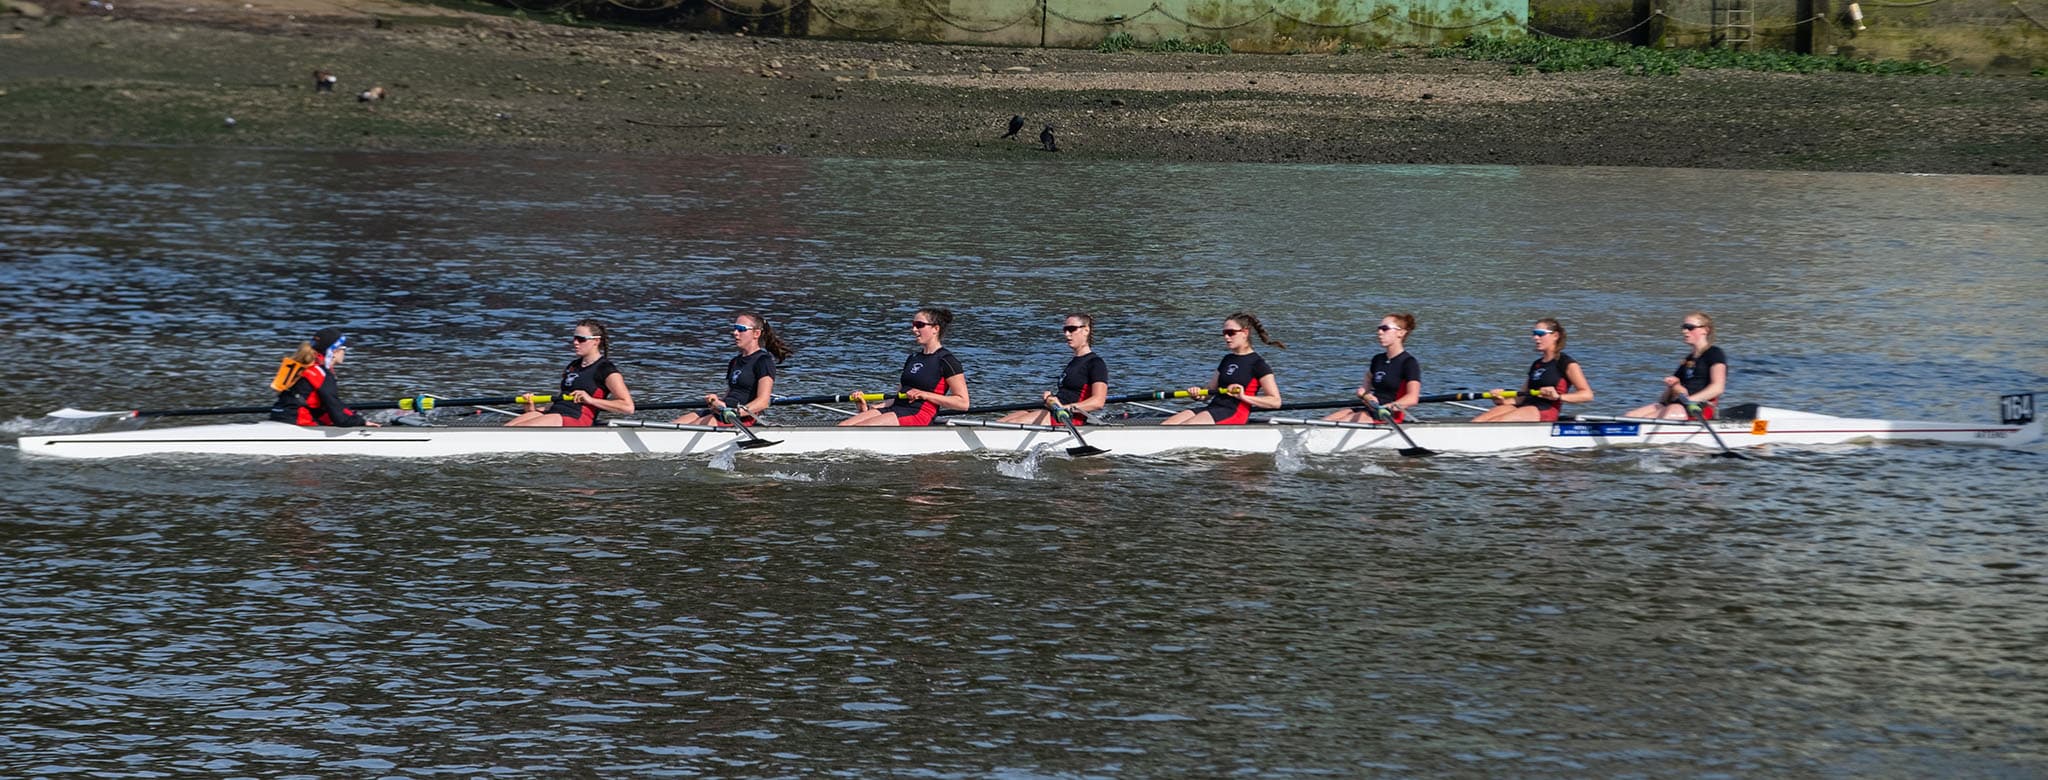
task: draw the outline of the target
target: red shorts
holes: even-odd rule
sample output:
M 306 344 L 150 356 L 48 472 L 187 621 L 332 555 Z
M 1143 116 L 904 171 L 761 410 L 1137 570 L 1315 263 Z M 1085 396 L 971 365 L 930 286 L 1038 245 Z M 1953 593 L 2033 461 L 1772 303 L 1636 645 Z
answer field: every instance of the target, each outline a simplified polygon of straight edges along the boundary
M 580 404 L 576 406 L 580 413 L 577 415 L 561 414 L 562 427 L 593 427 L 597 417 L 595 407 Z
M 1716 407 L 1714 403 L 1710 402 L 1698 404 L 1700 411 L 1700 419 L 1705 420 L 1711 420 L 1715 419 L 1716 413 Z
M 729 427 L 732 425 L 713 413 L 712 420 L 709 425 L 720 427 Z M 750 426 L 756 425 L 757 421 L 754 417 L 746 415 L 741 415 L 739 419 L 744 424 Z
M 1227 417 L 1221 418 L 1215 418 L 1213 408 L 1209 411 L 1216 425 L 1243 425 L 1247 423 L 1251 410 L 1251 405 L 1239 402 L 1235 411 Z
M 1555 422 L 1558 418 L 1562 406 L 1550 406 L 1552 407 L 1539 409 L 1539 420 L 1546 422 Z
M 914 414 L 897 413 L 897 422 L 899 426 L 908 427 L 918 427 L 931 425 L 935 419 L 939 409 L 936 404 L 929 402 L 917 402 L 918 409 Z

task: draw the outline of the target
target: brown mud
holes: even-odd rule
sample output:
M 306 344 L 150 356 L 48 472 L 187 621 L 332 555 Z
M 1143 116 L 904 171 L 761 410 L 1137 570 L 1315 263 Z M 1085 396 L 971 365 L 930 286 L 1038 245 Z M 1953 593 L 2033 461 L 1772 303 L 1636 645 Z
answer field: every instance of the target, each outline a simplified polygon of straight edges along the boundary
M 2036 174 L 2048 172 L 2048 79 L 2032 77 L 1895 76 L 1689 71 L 1677 76 L 1632 76 L 1613 71 L 1518 75 L 1507 65 L 1427 57 L 1424 49 L 1292 56 L 1126 53 L 764 38 L 743 35 L 587 28 L 389 0 L 268 0 L 264 2 L 117 0 L 113 12 L 64 0 L 38 18 L 0 15 L 0 141 L 141 143 L 374 150 L 518 149 L 677 154 L 791 154 L 800 156 L 986 159 L 1039 155 L 1038 132 L 1052 123 L 1063 159 L 1556 165 Z M 311 75 L 318 68 L 339 77 L 334 93 L 317 93 Z M 1013 113 L 1028 120 L 1017 139 L 998 139 Z M 383 87 L 382 100 L 359 101 L 359 92 Z

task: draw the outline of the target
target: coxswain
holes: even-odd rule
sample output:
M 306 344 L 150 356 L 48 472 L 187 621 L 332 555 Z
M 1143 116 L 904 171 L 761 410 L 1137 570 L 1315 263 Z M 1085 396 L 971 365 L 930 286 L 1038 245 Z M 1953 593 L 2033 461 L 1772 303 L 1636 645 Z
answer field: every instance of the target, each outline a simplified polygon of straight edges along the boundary
M 1530 366 L 1523 389 L 1527 394 L 1510 395 L 1506 389 L 1491 390 L 1496 406 L 1475 418 L 1472 422 L 1506 422 L 1557 421 L 1564 403 L 1584 403 L 1593 400 L 1594 393 L 1577 362 L 1563 351 L 1566 343 L 1566 331 L 1555 318 L 1544 318 L 1537 321 L 1531 331 L 1534 347 L 1540 356 Z
M 334 371 L 343 363 L 346 352 L 346 336 L 340 328 L 328 327 L 318 331 L 310 341 L 302 343 L 295 354 L 285 360 L 272 386 L 279 394 L 270 412 L 271 420 L 305 426 L 362 427 L 378 427 L 347 407 L 340 397 Z
M 1091 349 L 1094 337 L 1092 316 L 1076 312 L 1067 316 L 1062 326 L 1065 341 L 1072 353 L 1055 390 L 1043 393 L 1043 401 L 1047 408 L 1042 410 L 1022 410 L 1000 417 L 998 422 L 1030 424 L 1054 424 L 1054 409 L 1062 409 L 1069 413 L 1071 421 L 1076 425 L 1085 424 L 1087 414 L 1101 409 L 1106 404 L 1108 371 L 1104 359 Z
M 927 426 L 932 424 L 941 409 L 963 411 L 969 408 L 969 394 L 961 362 L 942 345 L 943 336 L 954 316 L 949 310 L 941 308 L 924 308 L 915 313 L 910 324 L 917 347 L 906 359 L 900 378 L 898 397 L 885 400 L 878 406 L 870 407 L 865 398 L 857 395 L 858 412 L 839 424 L 845 426 Z
M 788 359 L 792 353 L 761 314 L 745 312 L 735 316 L 731 329 L 738 354 L 730 359 L 726 368 L 727 388 L 726 393 L 704 395 L 707 409 L 704 413 L 687 413 L 673 420 L 678 424 L 703 425 L 729 425 L 736 421 L 750 425 L 771 403 L 778 362 Z
M 595 425 L 600 412 L 624 415 L 635 412 L 634 402 L 622 374 L 609 358 L 608 329 L 597 320 L 587 318 L 577 323 L 572 334 L 572 349 L 575 356 L 563 370 L 557 400 L 543 411 L 530 400 L 525 403 L 526 411 L 505 424 L 509 426 L 554 427 L 589 427 Z
M 1713 344 L 1713 319 L 1705 313 L 1696 311 L 1684 316 L 1680 327 L 1683 340 L 1691 349 L 1672 374 L 1664 378 L 1665 389 L 1657 402 L 1632 410 L 1627 416 L 1674 419 L 1686 419 L 1690 416 L 1685 406 L 1687 401 L 1699 404 L 1702 419 L 1710 420 L 1714 418 L 1718 402 L 1725 392 L 1727 375 L 1727 357 L 1720 347 Z
M 1325 418 L 1334 421 L 1361 423 L 1389 421 L 1397 423 L 1406 421 L 1405 412 L 1418 402 L 1421 394 L 1421 368 L 1415 356 L 1405 350 L 1405 340 L 1412 332 L 1416 322 L 1412 314 L 1396 313 L 1383 316 L 1377 327 L 1377 338 L 1384 351 L 1372 358 L 1361 384 L 1356 391 L 1361 400 L 1371 400 L 1371 405 L 1336 411 Z
M 1272 409 L 1279 407 L 1282 401 L 1272 370 L 1264 358 L 1252 350 L 1251 339 L 1254 332 L 1262 343 L 1285 350 L 1286 344 L 1271 339 L 1257 318 L 1249 313 L 1241 312 L 1226 318 L 1221 331 L 1229 351 L 1220 361 L 1211 382 L 1205 387 L 1189 387 L 1188 392 L 1191 397 L 1210 397 L 1210 404 L 1199 409 L 1180 411 L 1162 421 L 1162 425 L 1241 425 L 1246 423 L 1253 408 Z

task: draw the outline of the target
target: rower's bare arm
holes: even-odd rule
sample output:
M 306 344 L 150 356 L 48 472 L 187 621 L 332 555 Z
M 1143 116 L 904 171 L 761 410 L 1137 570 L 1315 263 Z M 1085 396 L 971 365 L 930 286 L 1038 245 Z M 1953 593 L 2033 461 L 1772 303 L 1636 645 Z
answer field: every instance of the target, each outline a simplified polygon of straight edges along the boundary
M 607 376 L 606 385 L 612 397 L 608 399 L 591 399 L 591 403 L 603 410 L 614 414 L 625 415 L 633 414 L 636 409 L 635 403 L 622 375 L 615 373 Z
M 1259 378 L 1258 381 L 1260 388 L 1256 396 L 1245 399 L 1254 407 L 1268 410 L 1277 408 L 1283 403 L 1274 375 L 1270 373 Z
M 1572 392 L 1560 395 L 1559 399 L 1565 402 L 1581 404 L 1594 400 L 1594 391 L 1587 382 L 1579 364 L 1573 363 L 1566 370 L 1567 378 L 1573 388 Z
M 773 377 L 761 377 L 758 381 L 754 398 L 745 405 L 745 410 L 748 416 L 759 416 L 772 402 Z
M 1088 397 L 1069 407 L 1071 409 L 1086 413 L 1098 411 L 1106 406 L 1106 399 L 1108 391 L 1106 382 L 1094 382 L 1089 385 Z
M 947 382 L 948 388 L 946 395 L 929 398 L 940 407 L 955 411 L 966 411 L 970 406 L 970 397 L 964 373 L 954 376 Z
M 1715 364 L 1710 370 L 1710 383 L 1698 393 L 1692 394 L 1691 399 L 1697 402 L 1710 402 L 1719 399 L 1725 391 L 1727 368 L 1725 364 Z
M 1417 380 L 1410 380 L 1403 385 L 1401 395 L 1392 403 L 1404 409 L 1412 408 L 1419 403 L 1421 392 L 1421 383 Z

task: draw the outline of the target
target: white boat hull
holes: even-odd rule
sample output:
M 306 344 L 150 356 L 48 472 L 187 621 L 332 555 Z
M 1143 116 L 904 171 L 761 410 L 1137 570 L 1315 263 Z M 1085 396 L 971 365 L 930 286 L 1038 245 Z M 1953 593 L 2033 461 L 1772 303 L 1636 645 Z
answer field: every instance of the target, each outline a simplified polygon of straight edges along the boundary
M 175 454 L 432 458 L 525 454 L 568 455 L 713 455 L 738 448 L 738 433 L 625 427 L 570 429 L 450 427 L 305 428 L 271 421 L 20 438 L 22 454 L 35 457 L 106 458 Z M 1120 455 L 1154 455 L 1187 450 L 1270 453 L 1285 450 L 1307 454 L 1402 449 L 1408 444 L 1390 429 L 1376 426 L 1338 428 L 1266 424 L 1238 426 L 1103 425 L 1082 428 L 1087 444 Z M 1755 420 L 1717 422 L 1715 429 L 1730 448 L 1748 448 L 1771 444 L 1816 445 L 1911 440 L 2014 447 L 2041 439 L 2041 421 L 1992 425 L 1845 418 L 1764 407 Z M 1068 432 L 957 426 L 918 428 L 802 427 L 756 428 L 762 437 L 779 443 L 750 451 L 752 455 L 799 455 L 845 452 L 909 455 L 970 452 L 1017 453 L 1043 448 L 1058 451 L 1078 444 Z M 1567 423 L 1417 423 L 1404 426 L 1417 445 L 1437 452 L 1481 454 L 1522 450 L 1673 445 L 1717 449 L 1714 439 L 1698 426 L 1606 422 Z

